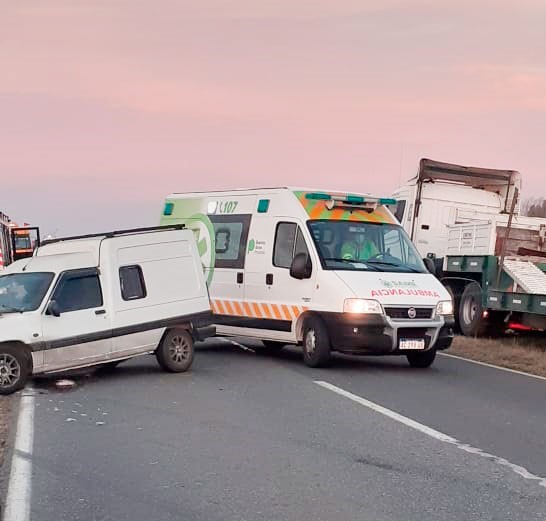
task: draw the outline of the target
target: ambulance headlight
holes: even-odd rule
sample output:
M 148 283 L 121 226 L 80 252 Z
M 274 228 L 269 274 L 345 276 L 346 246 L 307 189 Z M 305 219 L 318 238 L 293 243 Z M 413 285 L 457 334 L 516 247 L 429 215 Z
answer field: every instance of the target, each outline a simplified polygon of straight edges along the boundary
M 362 299 L 346 299 L 344 302 L 344 313 L 361 314 L 382 314 L 383 312 L 381 305 L 378 301 L 374 300 Z
M 439 301 L 436 307 L 436 315 L 452 315 L 454 311 L 453 304 L 451 300 L 447 300 L 449 301 Z

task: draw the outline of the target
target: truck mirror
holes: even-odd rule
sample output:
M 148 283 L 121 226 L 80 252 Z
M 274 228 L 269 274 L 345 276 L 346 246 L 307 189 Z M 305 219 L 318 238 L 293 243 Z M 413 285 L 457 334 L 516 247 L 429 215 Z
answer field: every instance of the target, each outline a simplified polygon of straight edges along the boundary
M 60 309 L 58 304 L 55 300 L 51 300 L 47 308 L 46 313 L 47 314 L 55 317 L 59 317 L 61 313 L 60 314 Z
M 302 280 L 303 279 L 307 279 L 311 277 L 312 270 L 312 266 L 310 258 L 308 254 L 304 253 L 298 253 L 293 259 L 290 268 L 290 276 L 296 279 Z
M 425 266 L 430 273 L 436 276 L 436 265 L 433 259 L 429 258 L 430 257 L 425 257 L 423 260 Z

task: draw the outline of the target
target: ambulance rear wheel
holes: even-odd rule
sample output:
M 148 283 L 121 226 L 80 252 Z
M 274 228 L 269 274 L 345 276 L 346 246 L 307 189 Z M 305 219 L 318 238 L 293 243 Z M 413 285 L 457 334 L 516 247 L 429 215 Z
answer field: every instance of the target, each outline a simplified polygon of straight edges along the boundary
M 194 346 L 192 337 L 187 330 L 180 328 L 176 328 L 167 331 L 157 349 L 156 350 L 156 356 L 158 363 L 163 370 L 170 372 L 184 372 L 188 370 L 192 364 L 194 355 Z
M 303 359 L 305 364 L 310 367 L 324 367 L 330 364 L 331 357 L 331 350 L 330 341 L 326 327 L 323 321 L 317 317 L 309 317 L 305 323 L 303 337 Z

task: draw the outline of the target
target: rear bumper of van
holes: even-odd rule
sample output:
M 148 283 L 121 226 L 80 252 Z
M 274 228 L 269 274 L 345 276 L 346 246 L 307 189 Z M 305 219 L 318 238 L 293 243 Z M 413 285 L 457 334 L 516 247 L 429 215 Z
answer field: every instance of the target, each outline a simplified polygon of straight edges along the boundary
M 321 316 L 327 326 L 331 344 L 333 350 L 349 354 L 384 355 L 395 355 L 408 353 L 397 349 L 401 338 L 407 339 L 420 338 L 425 339 L 425 349 L 434 348 L 438 350 L 446 349 L 452 344 L 454 320 L 452 316 L 438 317 L 432 320 L 413 320 L 395 321 L 383 315 L 376 314 L 364 315 L 352 315 L 344 313 L 322 313 Z

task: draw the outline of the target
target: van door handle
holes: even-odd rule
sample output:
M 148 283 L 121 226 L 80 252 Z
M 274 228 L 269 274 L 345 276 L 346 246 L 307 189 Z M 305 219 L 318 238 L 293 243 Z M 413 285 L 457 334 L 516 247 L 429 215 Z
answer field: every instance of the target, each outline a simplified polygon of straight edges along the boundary
M 266 273 L 266 285 L 272 285 L 273 283 L 273 275 L 272 273 L 268 273 L 267 275 Z
M 244 276 L 243 272 L 238 272 L 237 275 L 237 282 L 238 284 L 242 284 L 244 281 Z
M 95 310 L 95 314 L 97 315 L 101 315 L 106 314 L 106 311 L 103 309 L 99 309 L 101 310 Z

